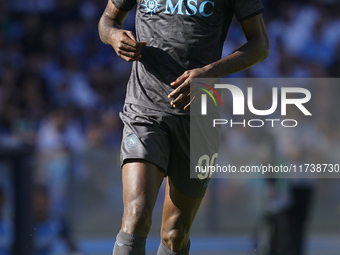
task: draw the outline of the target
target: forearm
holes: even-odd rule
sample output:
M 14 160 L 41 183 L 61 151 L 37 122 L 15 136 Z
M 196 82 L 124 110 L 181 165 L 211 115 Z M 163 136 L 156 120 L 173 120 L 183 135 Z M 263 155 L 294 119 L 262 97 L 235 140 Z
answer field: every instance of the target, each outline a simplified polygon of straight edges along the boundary
M 250 67 L 264 60 L 268 56 L 269 50 L 269 42 L 262 38 L 258 39 L 254 38 L 254 39 L 250 40 L 239 48 L 229 55 L 225 57 L 220 60 L 210 64 L 204 67 L 206 71 L 206 77 L 215 77 L 217 78 L 241 71 Z
M 142 48 L 146 45 L 146 42 L 141 41 L 137 41 L 133 32 L 128 30 L 123 30 L 123 24 L 125 19 L 128 14 L 128 11 L 122 11 L 116 8 L 110 0 L 108 0 L 107 6 L 100 20 L 98 25 L 99 35 L 102 42 L 106 44 L 110 44 L 113 48 L 119 57 L 129 62 L 137 60 L 142 57 L 141 52 Z
M 110 13 L 106 12 L 108 11 L 106 9 L 105 11 L 101 17 L 98 25 L 98 29 L 100 38 L 103 43 L 107 44 L 111 44 L 110 41 L 110 34 L 116 29 L 122 29 L 122 25 L 124 24 L 120 24 L 111 18 L 110 17 Z

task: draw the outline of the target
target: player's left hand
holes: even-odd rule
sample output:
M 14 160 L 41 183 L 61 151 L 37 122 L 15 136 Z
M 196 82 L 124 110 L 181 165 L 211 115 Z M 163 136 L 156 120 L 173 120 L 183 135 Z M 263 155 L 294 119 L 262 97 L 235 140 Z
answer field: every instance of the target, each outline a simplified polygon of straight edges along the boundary
M 191 102 L 192 104 L 193 98 L 190 102 L 190 84 L 193 78 L 201 77 L 205 77 L 205 75 L 206 71 L 202 68 L 195 68 L 197 69 L 188 70 L 186 71 L 173 82 L 169 85 L 174 86 L 179 86 L 171 92 L 168 96 L 168 98 L 175 98 L 169 103 L 175 108 L 182 108 L 187 111 L 190 107 Z

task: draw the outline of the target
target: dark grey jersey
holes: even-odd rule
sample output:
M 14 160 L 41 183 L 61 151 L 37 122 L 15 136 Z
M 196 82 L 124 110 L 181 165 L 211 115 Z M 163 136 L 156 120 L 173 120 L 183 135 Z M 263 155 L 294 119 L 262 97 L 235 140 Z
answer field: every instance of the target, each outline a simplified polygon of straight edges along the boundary
M 138 41 L 146 41 L 147 45 L 142 50 L 142 59 L 134 62 L 127 89 L 127 93 L 125 102 L 175 114 L 188 114 L 188 111 L 172 108 L 167 96 L 174 88 L 169 84 L 177 79 L 183 72 L 190 69 L 202 67 L 221 58 L 223 44 L 234 13 L 239 22 L 262 12 L 263 6 L 260 0 L 112 0 L 113 4 L 122 11 L 129 11 L 137 3 L 136 20 L 136 36 Z

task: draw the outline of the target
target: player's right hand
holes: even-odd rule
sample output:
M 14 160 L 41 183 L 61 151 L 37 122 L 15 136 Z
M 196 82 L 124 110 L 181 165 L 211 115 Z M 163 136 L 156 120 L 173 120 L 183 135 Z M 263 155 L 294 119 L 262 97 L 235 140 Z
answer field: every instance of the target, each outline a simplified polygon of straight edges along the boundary
M 142 48 L 148 43 L 141 41 L 136 41 L 135 34 L 131 31 L 120 29 L 112 29 L 110 33 L 109 40 L 109 42 L 112 46 L 116 52 L 118 56 L 127 61 L 130 62 L 138 60 L 142 57 L 141 52 Z

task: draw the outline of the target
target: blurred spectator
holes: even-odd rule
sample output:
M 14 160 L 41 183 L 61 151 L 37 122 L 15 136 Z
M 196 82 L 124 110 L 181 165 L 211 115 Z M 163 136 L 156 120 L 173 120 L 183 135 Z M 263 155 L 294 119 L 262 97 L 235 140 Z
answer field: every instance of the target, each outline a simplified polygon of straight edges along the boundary
M 80 162 L 76 161 L 76 157 L 84 148 L 84 139 L 81 126 L 77 121 L 71 118 L 70 113 L 66 108 L 52 110 L 45 121 L 42 122 L 37 134 L 37 150 L 38 162 L 36 174 L 36 181 L 46 185 L 48 184 L 51 190 L 53 212 L 61 214 L 65 212 L 67 202 L 66 198 L 69 191 L 69 183 L 74 173 L 72 171 L 79 167 Z
M 58 215 L 65 213 L 70 184 L 70 180 L 94 181 L 98 191 L 101 187 L 108 193 L 113 194 L 109 174 L 100 176 L 98 172 L 98 166 L 102 166 L 102 171 L 112 171 L 112 165 L 117 164 L 118 150 L 121 140 L 121 125 L 117 113 L 121 110 L 125 93 L 126 82 L 129 77 L 131 64 L 120 60 L 110 46 L 102 45 L 98 37 L 97 22 L 107 2 L 100 0 L 14 0 L 0 2 L 0 144 L 5 137 L 13 136 L 27 143 L 36 144 L 38 148 L 36 181 L 48 186 L 50 193 L 51 210 Z M 236 77 L 340 77 L 340 0 L 299 0 L 275 1 L 263 0 L 265 7 L 264 17 L 271 43 L 271 52 L 266 60 L 245 71 L 235 74 Z M 303 145 L 308 154 L 324 157 L 331 162 L 337 162 L 340 149 L 338 102 L 337 97 L 339 90 L 326 92 L 320 87 L 313 90 L 316 116 L 322 116 L 303 130 L 321 138 L 323 151 L 316 151 L 316 144 Z M 236 165 L 254 162 L 260 153 L 267 154 L 261 148 L 266 146 L 253 131 L 232 128 L 224 146 L 230 151 L 226 159 Z M 242 43 L 243 35 L 235 21 L 224 45 L 223 56 Z M 295 139 L 286 139 L 287 135 L 275 138 L 282 141 L 282 151 L 287 144 L 289 148 L 294 147 Z M 134 10 L 126 18 L 124 25 L 128 30 L 132 30 L 134 25 Z M 270 86 L 263 88 L 263 95 L 271 95 Z M 263 129 L 263 137 L 271 135 L 267 129 Z M 234 199 L 234 192 L 228 195 Z M 110 158 L 102 164 L 104 158 Z
M 45 255 L 52 254 L 53 249 L 56 242 L 60 239 L 64 241 L 69 250 L 70 254 L 78 254 L 78 248 L 76 244 L 71 235 L 69 227 L 66 221 L 59 217 L 52 217 L 50 210 L 50 201 L 47 188 L 43 186 L 35 186 L 33 193 L 33 209 L 35 221 L 35 247 L 37 255 Z

